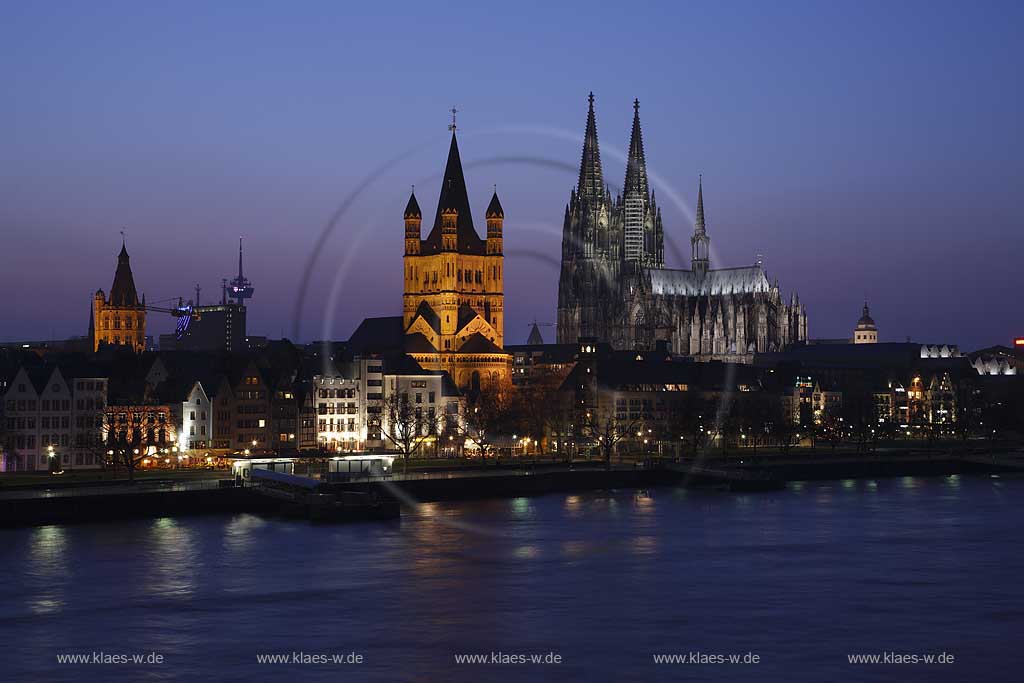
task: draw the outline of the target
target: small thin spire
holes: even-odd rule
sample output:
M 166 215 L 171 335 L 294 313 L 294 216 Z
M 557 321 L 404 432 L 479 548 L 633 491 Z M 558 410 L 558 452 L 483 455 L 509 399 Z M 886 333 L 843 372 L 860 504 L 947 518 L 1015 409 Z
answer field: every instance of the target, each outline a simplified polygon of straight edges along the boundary
M 452 121 L 448 128 L 450 132 L 455 132 L 457 127 L 456 122 L 457 108 L 453 106 L 450 110 L 452 117 Z
M 704 209 L 702 193 L 702 174 L 699 174 L 699 182 L 698 197 L 696 211 L 696 225 L 697 231 L 702 233 L 706 230 Z

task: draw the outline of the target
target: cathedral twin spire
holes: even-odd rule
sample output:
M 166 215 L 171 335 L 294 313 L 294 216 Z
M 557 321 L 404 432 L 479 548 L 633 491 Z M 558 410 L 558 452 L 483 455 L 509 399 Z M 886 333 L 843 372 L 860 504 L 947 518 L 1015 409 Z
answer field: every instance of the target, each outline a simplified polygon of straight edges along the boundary
M 634 113 L 625 179 L 623 189 L 624 194 L 634 191 L 646 197 L 648 193 L 648 180 L 639 115 L 639 102 L 637 98 L 634 102 Z
M 589 104 L 578 186 L 578 194 L 581 198 L 595 202 L 600 200 L 604 193 L 604 186 L 594 108 L 594 97 L 592 91 L 588 98 Z
M 661 220 L 649 182 L 639 112 L 639 100 L 635 99 L 633 105 L 634 113 L 625 176 L 619 208 L 622 212 L 622 234 L 625 258 L 657 267 L 664 267 Z M 594 96 L 592 92 L 588 96 L 588 110 L 577 192 L 578 199 L 595 206 L 605 197 L 594 106 Z M 709 269 L 709 239 L 706 230 L 701 181 L 699 183 L 695 227 L 692 239 L 692 269 L 704 273 Z M 571 209 L 567 207 L 567 221 Z
M 633 102 L 634 113 L 622 193 L 613 206 L 610 194 L 604 184 L 596 125 L 593 93 L 590 94 L 579 179 L 571 204 L 567 209 L 567 233 L 562 246 L 571 245 L 571 250 L 586 254 L 600 254 L 655 267 L 664 266 L 664 250 L 661 218 L 650 190 L 639 115 L 639 100 Z M 582 222 L 573 229 L 571 215 L 577 211 L 574 202 L 578 199 L 583 210 L 578 214 Z

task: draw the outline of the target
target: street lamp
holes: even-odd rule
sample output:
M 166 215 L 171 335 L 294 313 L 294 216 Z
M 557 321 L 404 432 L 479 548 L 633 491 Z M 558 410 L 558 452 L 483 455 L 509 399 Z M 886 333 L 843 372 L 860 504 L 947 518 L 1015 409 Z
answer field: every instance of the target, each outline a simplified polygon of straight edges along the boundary
M 51 474 L 59 474 L 63 472 L 63 470 L 59 468 L 59 461 L 54 451 L 54 447 L 51 443 L 48 447 L 49 467 Z

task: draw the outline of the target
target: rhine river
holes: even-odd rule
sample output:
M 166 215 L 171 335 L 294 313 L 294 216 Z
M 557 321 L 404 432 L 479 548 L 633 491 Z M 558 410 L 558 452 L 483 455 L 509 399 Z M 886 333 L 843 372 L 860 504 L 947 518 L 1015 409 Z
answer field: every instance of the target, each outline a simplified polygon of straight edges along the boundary
M 1024 479 L 941 477 L 793 484 L 784 492 L 742 494 L 656 489 L 419 506 L 398 522 L 320 526 L 248 515 L 179 518 L 0 531 L 0 681 L 123 680 L 372 680 L 389 681 L 904 680 L 951 681 L 1024 680 L 1024 548 Z M 946 655 L 946 663 L 849 664 L 848 655 Z M 161 663 L 57 663 L 58 655 L 161 655 Z M 361 663 L 259 663 L 259 655 L 359 656 Z M 654 655 L 692 655 L 705 662 L 656 664 Z M 504 663 L 456 663 L 456 655 L 496 655 Z M 512 663 L 512 656 L 559 656 L 560 663 Z M 757 663 L 712 663 L 712 657 L 757 656 Z

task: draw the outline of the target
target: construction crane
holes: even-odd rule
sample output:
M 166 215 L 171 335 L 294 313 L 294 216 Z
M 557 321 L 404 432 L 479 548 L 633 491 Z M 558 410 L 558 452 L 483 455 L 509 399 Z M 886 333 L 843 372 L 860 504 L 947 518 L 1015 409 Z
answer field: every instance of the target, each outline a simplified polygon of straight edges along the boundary
M 175 339 L 180 340 L 184 337 L 193 321 L 200 318 L 199 314 L 191 300 L 186 303 L 179 296 L 177 306 L 167 307 L 144 304 L 143 309 L 150 312 L 168 313 L 172 315 L 176 318 L 175 331 Z M 161 303 L 167 301 L 173 301 L 173 298 L 159 301 L 156 303 Z

